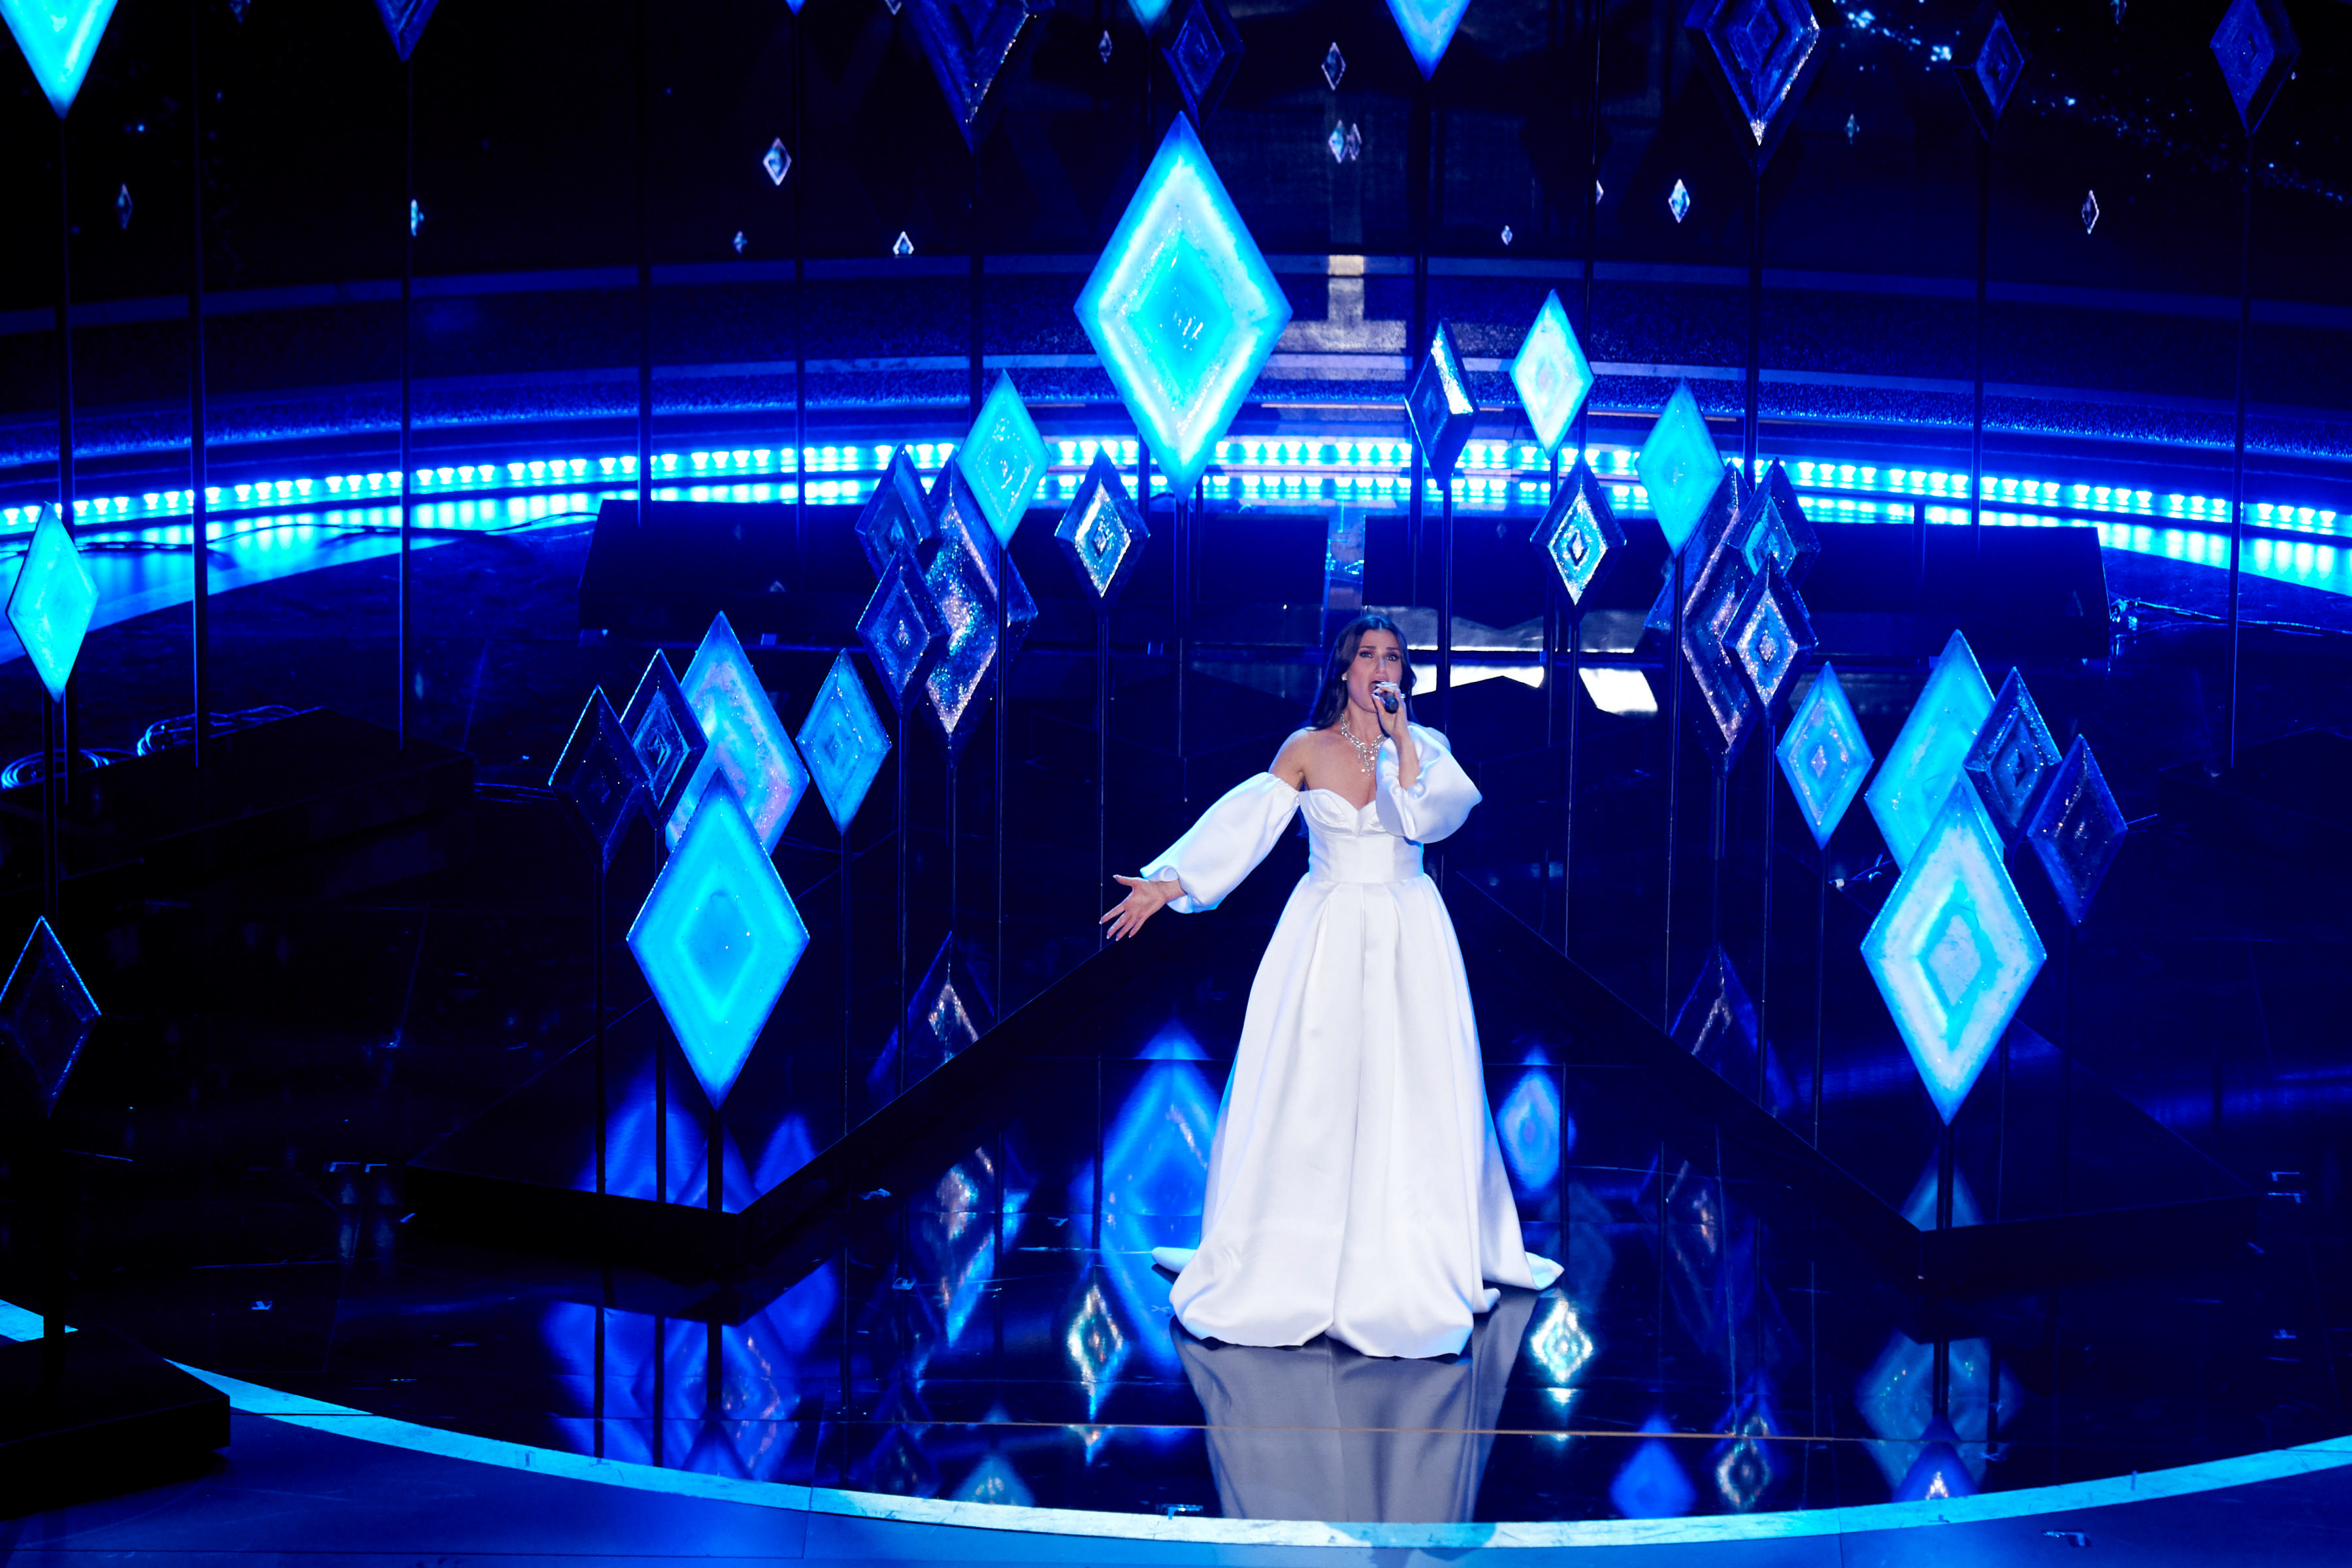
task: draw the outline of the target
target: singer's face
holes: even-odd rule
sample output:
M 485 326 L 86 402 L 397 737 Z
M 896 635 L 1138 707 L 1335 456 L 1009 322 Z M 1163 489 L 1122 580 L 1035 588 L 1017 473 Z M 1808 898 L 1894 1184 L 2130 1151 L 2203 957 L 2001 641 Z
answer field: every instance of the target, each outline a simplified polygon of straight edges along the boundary
M 1400 684 L 1403 667 L 1403 651 L 1396 634 L 1383 630 L 1374 630 L 1362 634 L 1347 679 L 1350 705 L 1369 710 L 1375 705 L 1373 688 L 1380 683 Z

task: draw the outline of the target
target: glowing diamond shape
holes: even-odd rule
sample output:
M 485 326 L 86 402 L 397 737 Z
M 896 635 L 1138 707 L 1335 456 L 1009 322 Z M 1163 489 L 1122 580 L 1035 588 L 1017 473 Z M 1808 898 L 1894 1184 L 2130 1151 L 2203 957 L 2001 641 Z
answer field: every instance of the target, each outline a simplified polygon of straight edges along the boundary
M 895 1030 L 867 1077 L 867 1088 L 877 1102 L 899 1092 L 902 1068 L 905 1086 L 912 1084 L 971 1046 L 995 1023 L 990 998 L 950 935 L 941 945 L 910 999 L 908 1034 Z
M 45 917 L 38 917 L 0 995 L 0 1029 L 31 1071 L 45 1116 L 52 1110 L 100 1013 Z
M 1825 846 L 1862 786 L 1874 759 L 1832 666 L 1825 664 L 1798 709 L 1777 751 L 1778 762 L 1818 847 Z
M 1186 116 L 1174 120 L 1076 304 L 1079 321 L 1173 490 L 1187 492 L 1202 471 L 1291 315 L 1291 306 L 1242 220 Z
M 1510 376 L 1547 458 L 1555 452 L 1594 384 L 1589 361 L 1555 289 L 1548 295 L 1510 367 Z
M 905 9 L 913 25 L 919 45 L 931 67 L 958 128 L 970 147 L 976 149 L 986 134 L 1003 96 L 992 90 L 1019 58 L 1033 47 L 1045 30 L 1053 0 L 906 0 Z
M 1909 867 L 1916 847 L 1937 818 L 1991 710 L 1993 696 L 1963 635 L 1954 631 L 1866 795 L 1869 808 L 1898 867 Z
M 1695 586 L 1682 627 L 1682 655 L 1704 699 L 1714 727 L 1700 731 L 1721 763 L 1727 767 L 1736 758 L 1762 713 L 1731 645 L 1753 578 L 1737 550 L 1720 549 L 1709 555 Z
M 1572 605 L 1579 605 L 1599 582 L 1626 542 L 1623 531 L 1615 520 L 1603 486 L 1580 457 L 1537 528 L 1533 540 L 1549 558 Z
M 622 717 L 622 724 L 645 772 L 647 806 L 655 821 L 666 824 L 708 748 L 708 741 L 671 669 L 665 651 L 656 650 Z
M 1782 464 L 1776 462 L 1769 468 L 1751 504 L 1743 510 L 1741 552 L 1751 571 L 1760 573 L 1768 560 L 1777 564 L 1792 587 L 1801 584 L 1821 550 L 1820 538 L 1810 523 Z
M 400 58 L 404 61 L 409 58 L 433 13 L 436 0 L 376 0 L 377 8 Z
M 885 575 L 893 558 L 903 552 L 913 556 L 919 569 L 925 549 L 936 534 L 921 477 L 906 447 L 902 446 L 894 451 L 890 464 L 857 518 L 855 529 L 866 558 L 877 577 Z
M 2044 949 L 2003 866 L 2001 846 L 1971 786 L 1963 780 L 1949 790 L 1893 891 L 1863 940 L 1861 950 L 1932 1100 L 1946 1123 L 1953 1120 L 2044 961 Z
M 1723 481 L 1726 468 L 1686 380 L 1679 382 L 1643 444 L 1636 467 L 1670 550 L 1680 551 Z
M 633 815 L 647 803 L 646 773 L 622 721 L 599 686 L 593 692 L 548 780 L 598 856 L 600 867 L 608 867 Z
M 2080 210 L 2080 215 L 2087 234 L 2094 233 L 2101 212 L 2095 198 L 2095 191 L 2087 191 L 2085 199 Z
M 2026 828 L 2026 837 L 2047 873 L 2071 924 L 2080 926 L 2129 828 L 2085 741 L 2078 734 L 2058 767 Z
M 1794 1107 L 1795 1096 L 1774 1054 L 1761 1036 L 1754 1006 L 1724 948 L 1715 945 L 1676 1016 L 1670 1034 L 1676 1043 L 1746 1094 L 1755 1095 L 1759 1083 L 1759 1058 L 1762 1057 L 1764 1101 L 1777 1116 Z
M 1773 560 L 1767 558 L 1762 574 L 1752 577 L 1736 617 L 1730 645 L 1756 695 L 1768 710 L 1803 657 L 1819 646 L 1805 606 Z
M 1129 0 L 1129 6 L 1142 26 L 1147 36 L 1153 32 L 1169 7 L 1170 0 Z
M 1112 603 L 1139 562 L 1150 533 L 1143 518 L 1128 495 L 1119 470 L 1105 452 L 1097 452 L 1074 499 L 1056 527 L 1055 536 L 1067 562 L 1099 605 Z
M 725 776 L 713 777 L 630 930 L 626 939 L 710 1104 L 723 1104 L 808 942 L 807 929 Z
M 1752 163 L 1760 167 L 1786 129 L 1820 59 L 1821 27 L 1806 0 L 1694 0 L 1685 24 L 1701 36 L 1719 72 L 1718 84 L 1748 136 L 1744 145 Z
M 728 780 L 765 849 L 772 851 L 810 780 L 724 613 L 716 616 L 679 685 L 709 743 L 667 825 L 667 835 L 673 850 L 678 846 L 714 773 Z
M 1476 406 L 1466 387 L 1466 378 L 1448 325 L 1440 321 L 1407 386 L 1404 402 L 1408 421 L 1431 472 L 1442 482 L 1449 479 L 1475 425 Z
M 963 443 L 957 448 L 953 460 L 968 482 L 998 543 L 1008 545 L 1048 464 L 1044 443 L 1009 374 L 1001 373 Z
M 940 534 L 936 552 L 924 574 L 924 584 L 945 628 L 945 641 L 925 684 L 929 708 L 951 752 L 960 750 L 980 709 L 976 700 L 1000 656 L 1009 665 L 1036 616 L 1036 608 L 1009 556 L 982 542 L 987 525 L 979 503 L 956 467 L 944 468 L 932 500 Z M 1000 559 L 1004 574 L 1007 641 L 1000 650 L 997 624 L 997 568 Z
M 1468 0 L 1388 0 L 1388 5 L 1407 46 L 1425 79 L 1431 78 L 1447 49 L 1467 7 Z
M 2232 0 L 2210 43 L 2247 135 L 2254 134 L 2281 87 L 2290 77 L 2299 56 L 2299 42 L 2281 0 Z
M 772 146 L 761 155 L 761 165 L 774 185 L 781 185 L 789 174 L 793 163 L 792 156 L 781 139 L 772 141 Z
M 1346 62 L 1335 40 L 1329 45 L 1321 65 L 1321 71 L 1330 89 L 1337 92 L 1346 69 Z
M 1952 58 L 1955 76 L 1981 133 L 1990 139 L 2030 59 L 2021 35 L 1991 0 L 1985 0 L 1962 34 Z
M 61 700 L 98 604 L 98 587 L 55 505 L 43 507 L 7 602 L 6 616 L 51 698 Z
M 891 747 L 889 736 L 847 651 L 839 652 L 820 689 L 797 738 L 798 749 L 811 769 L 817 787 L 839 833 L 845 836 Z
M 1671 214 L 1678 226 L 1684 221 L 1692 204 L 1692 199 L 1685 184 L 1678 177 L 1667 200 Z
M 1671 1448 L 1657 1434 L 1671 1434 L 1672 1427 L 1662 1414 L 1653 1415 L 1641 1429 L 1650 1436 L 1638 1446 L 1610 1484 L 1610 1499 L 1622 1516 L 1631 1519 L 1674 1518 L 1688 1513 L 1696 1501 L 1697 1492 Z
M 1220 0 L 1186 0 L 1181 17 L 1163 52 L 1195 123 L 1205 123 L 1237 70 L 1244 49 L 1242 39 Z
M 115 6 L 115 0 L 0 0 L 0 16 L 4 16 L 37 79 L 58 117 L 67 115 L 83 82 Z
M 2015 846 L 2062 759 L 2061 754 L 2019 672 L 2012 668 L 1994 699 L 1992 707 L 1963 765 L 2004 846 Z
M 947 629 L 912 554 L 901 553 L 889 562 L 858 621 L 859 637 L 872 657 L 896 710 L 903 714 L 947 643 Z

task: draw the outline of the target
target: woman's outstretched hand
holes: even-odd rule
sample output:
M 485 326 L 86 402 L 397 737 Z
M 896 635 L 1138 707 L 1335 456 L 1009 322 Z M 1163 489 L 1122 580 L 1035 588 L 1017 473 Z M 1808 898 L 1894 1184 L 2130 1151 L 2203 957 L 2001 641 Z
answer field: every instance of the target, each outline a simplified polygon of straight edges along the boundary
M 1181 884 L 1174 879 L 1158 880 L 1118 875 L 1113 879 L 1129 890 L 1121 903 L 1102 916 L 1097 924 L 1109 926 L 1109 937 L 1116 942 L 1137 933 L 1152 915 L 1182 892 Z

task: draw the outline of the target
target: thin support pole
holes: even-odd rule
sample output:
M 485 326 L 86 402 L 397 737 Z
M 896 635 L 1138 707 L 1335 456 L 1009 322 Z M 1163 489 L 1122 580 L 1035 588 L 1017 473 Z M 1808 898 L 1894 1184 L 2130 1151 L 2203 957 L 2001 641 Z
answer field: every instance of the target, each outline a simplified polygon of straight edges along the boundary
M 1764 706 L 1762 762 L 1763 809 L 1762 816 L 1761 919 L 1756 997 L 1758 1026 L 1758 1101 L 1770 1109 L 1766 1065 L 1769 1052 L 1771 985 L 1771 951 L 1777 848 L 1775 837 L 1777 795 L 1774 760 L 1777 744 L 1777 718 L 1769 703 Z
M 602 1197 L 608 1190 L 609 1083 L 605 1036 L 606 1004 L 605 961 L 607 936 L 607 868 L 599 857 L 593 889 L 593 1028 L 595 1105 L 594 1138 L 595 1193 Z
M 1991 194 L 1991 152 L 1989 139 L 1981 139 L 1979 143 L 1976 287 L 1973 320 L 1973 367 L 1969 525 L 1969 566 L 1965 603 L 1971 611 L 1976 607 L 1980 560 L 1983 455 L 1986 417 L 1986 384 L 1984 346 L 1989 282 L 1989 255 Z
M 1673 995 L 1675 900 L 1678 850 L 1682 734 L 1682 687 L 1680 656 L 1683 630 L 1685 564 L 1682 551 L 1674 552 L 1671 637 L 1662 660 L 1662 677 L 1667 684 L 1667 797 L 1664 898 L 1663 963 L 1660 1020 L 1663 1026 L 1672 1018 Z
M 1001 542 L 996 545 L 996 592 L 997 650 L 994 664 L 992 817 L 994 912 L 994 951 L 997 963 L 996 999 L 1009 1012 L 1014 1004 L 1010 984 L 1012 970 L 1007 943 L 1006 895 L 1007 761 L 1008 724 L 1009 609 L 1006 594 L 1011 566 L 1009 548 Z
M 898 1047 L 894 1067 L 903 1085 L 904 1063 L 910 1047 L 911 1009 L 908 976 L 909 901 L 909 790 L 905 707 L 900 704 L 895 715 L 896 804 L 895 832 L 897 842 L 896 891 L 897 942 Z
M 1820 852 L 1818 870 L 1816 934 L 1813 997 L 1814 1041 L 1811 1093 L 1811 1142 L 1817 1150 L 1821 1142 L 1824 1064 L 1824 1023 L 1823 1013 L 1826 943 L 1826 913 L 1829 875 L 1825 846 Z
M 793 238 L 793 300 L 795 349 L 793 444 L 794 451 L 794 561 L 806 576 L 806 486 L 803 465 L 806 446 L 807 311 L 805 295 L 805 252 L 803 198 L 806 153 L 803 107 L 806 79 L 803 61 L 803 33 L 795 11 L 793 33 L 793 156 L 803 163 L 803 177 L 793 182 L 791 202 Z M 845 835 L 845 889 L 847 853 Z
M 66 117 L 58 120 L 58 156 L 60 228 L 59 275 L 54 321 L 58 342 L 58 481 L 59 519 L 69 537 L 75 531 L 77 510 L 75 482 L 74 382 L 71 327 L 71 223 L 68 171 L 68 138 Z M 54 751 L 44 752 L 44 773 L 62 773 L 66 788 L 70 790 L 72 768 L 71 688 L 69 682 L 64 698 L 56 705 Z M 53 858 L 58 850 L 58 836 L 53 807 L 48 831 Z M 52 899 L 51 920 L 57 918 Z
M 1561 884 L 1561 952 L 1568 953 L 1572 931 L 1574 846 L 1577 808 L 1580 714 L 1580 610 L 1572 606 L 1563 612 L 1567 647 L 1567 672 L 1563 694 L 1566 706 L 1565 769 Z
M 188 310 L 190 336 L 191 672 L 194 721 L 191 748 L 191 765 L 202 769 L 208 747 L 209 685 L 209 584 L 205 273 L 204 267 L 204 152 L 200 57 L 201 24 L 205 10 L 202 0 L 190 0 L 191 167 L 191 269 Z
M 1095 825 L 1097 876 L 1092 897 L 1098 901 L 1105 897 L 1108 885 L 1107 834 L 1108 789 L 1107 779 L 1109 747 L 1111 672 L 1109 649 L 1110 633 L 1108 606 L 1098 603 L 1096 616 L 1095 713 L 1096 747 L 1095 784 Z M 1108 941 L 1101 927 L 1097 926 L 1098 944 Z M 1098 911 L 1089 909 L 1089 918 Z
M 637 336 L 635 442 L 639 527 L 649 525 L 655 495 L 653 441 L 654 291 L 650 203 L 652 147 L 650 0 L 638 0 L 635 92 L 637 248 Z
M 852 879 L 853 858 L 849 831 L 845 828 L 840 833 L 838 875 L 839 911 L 842 955 L 841 971 L 842 1054 L 841 1126 L 845 1131 L 852 1124 L 852 1064 L 854 1056 L 856 997 L 854 911 Z
M 1453 681 L 1453 620 L 1455 542 L 1452 477 L 1442 478 L 1436 634 L 1437 727 L 1451 735 L 1450 696 Z
M 1174 676 L 1174 742 L 1178 759 L 1180 805 L 1189 803 L 1189 770 L 1185 765 L 1187 671 L 1189 661 L 1189 617 L 1191 548 L 1191 498 L 1173 491 L 1171 529 Z
M 656 1030 L 653 1047 L 655 1201 L 667 1204 L 667 1053 Z
M 415 168 L 415 113 L 413 55 L 403 59 L 404 207 L 400 215 L 403 226 L 400 323 L 400 424 L 399 445 L 401 489 L 395 597 L 396 681 L 394 710 L 396 742 L 404 750 L 407 738 L 411 678 L 410 660 L 410 592 L 414 523 L 411 496 L 414 480 L 413 435 L 414 416 L 413 300 L 417 215 Z
M 706 1193 L 708 1212 L 718 1214 L 723 1210 L 724 1153 L 722 1110 L 719 1102 L 711 1099 L 708 1103 L 708 1120 L 706 1125 Z
M 1760 338 L 1763 266 L 1761 189 L 1762 169 L 1760 164 L 1754 168 L 1751 184 L 1751 241 L 1748 283 L 1748 321 L 1745 370 L 1745 397 L 1742 430 L 1742 471 L 1748 483 L 1756 482 L 1759 454 L 1759 428 L 1760 417 Z
M 2244 528 L 2248 397 L 2247 363 L 2251 320 L 2251 247 L 2254 189 L 2252 134 L 2247 132 L 2244 143 L 2242 213 L 2241 296 L 2236 347 L 2234 436 L 2227 616 L 2226 725 L 2226 765 L 2234 768 L 2240 731 L 2239 710 L 2241 653 L 2241 565 Z

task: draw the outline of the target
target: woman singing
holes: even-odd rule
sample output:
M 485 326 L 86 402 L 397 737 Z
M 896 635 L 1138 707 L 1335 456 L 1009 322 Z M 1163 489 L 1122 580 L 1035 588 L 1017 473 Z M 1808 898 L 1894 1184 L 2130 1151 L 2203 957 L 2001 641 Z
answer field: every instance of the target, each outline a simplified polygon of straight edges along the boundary
M 1460 1352 L 1501 1286 L 1542 1289 L 1559 1277 L 1559 1265 L 1526 1253 L 1486 1097 L 1475 1026 L 1458 944 L 1438 889 L 1422 869 L 1423 846 L 1454 833 L 1481 797 L 1436 731 L 1408 722 L 1412 669 L 1396 624 L 1367 613 L 1339 632 L 1307 726 L 1286 741 L 1269 770 L 1234 787 L 1139 877 L 1118 877 L 1129 894 L 1104 920 L 1115 939 L 1132 935 L 1163 906 L 1186 913 L 1213 909 L 1266 855 L 1297 810 L 1309 825 L 1310 870 L 1291 895 L 1257 971 L 1211 1152 L 1200 1247 L 1156 1249 L 1155 1260 L 1179 1273 L 1171 1298 L 1179 1320 L 1196 1336 L 1251 1346 L 1299 1345 L 1326 1333 L 1370 1355 L 1421 1358 Z

